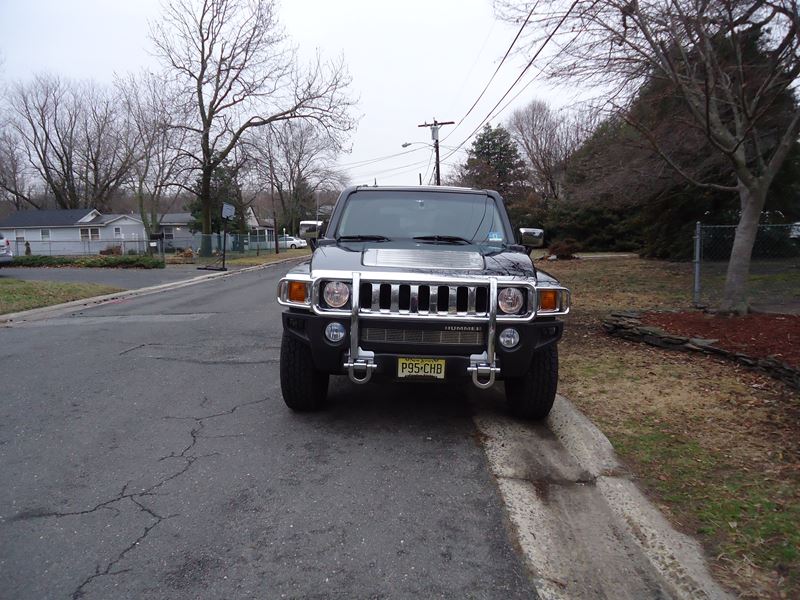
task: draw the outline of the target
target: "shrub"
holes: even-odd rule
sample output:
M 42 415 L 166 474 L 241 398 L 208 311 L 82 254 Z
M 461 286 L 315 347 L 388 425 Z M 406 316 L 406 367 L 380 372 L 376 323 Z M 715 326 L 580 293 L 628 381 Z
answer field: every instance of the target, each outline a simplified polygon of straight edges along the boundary
M 159 259 L 147 256 L 117 256 L 113 255 L 95 256 L 36 256 L 17 256 L 9 266 L 26 267 L 60 267 L 69 266 L 89 268 L 139 268 L 143 269 L 164 268 L 164 262 Z
M 554 255 L 559 259 L 575 259 L 575 253 L 580 250 L 580 246 L 577 241 L 571 238 L 565 239 L 551 243 L 548 249 L 550 255 Z

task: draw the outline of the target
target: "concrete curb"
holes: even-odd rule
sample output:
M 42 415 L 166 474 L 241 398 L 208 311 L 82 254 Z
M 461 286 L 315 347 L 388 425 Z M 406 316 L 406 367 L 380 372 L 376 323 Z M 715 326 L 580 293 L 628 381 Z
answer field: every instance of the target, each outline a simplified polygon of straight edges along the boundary
M 93 307 L 116 301 L 192 286 L 212 280 L 230 277 L 243 273 L 261 270 L 274 266 L 307 258 L 306 256 L 289 258 L 259 265 L 228 271 L 212 273 L 174 282 L 130 290 L 117 293 L 86 298 L 56 305 L 0 315 L 0 326 L 8 326 L 13 323 L 37 320 L 60 314 L 71 312 L 76 309 Z
M 596 485 L 612 512 L 616 514 L 638 546 L 654 568 L 664 579 L 677 599 L 726 599 L 731 597 L 713 578 L 708 570 L 702 548 L 696 540 L 675 530 L 662 514 L 621 470 L 621 465 L 608 438 L 566 398 L 559 395 L 547 422 L 551 430 L 575 459 L 579 465 L 594 476 Z

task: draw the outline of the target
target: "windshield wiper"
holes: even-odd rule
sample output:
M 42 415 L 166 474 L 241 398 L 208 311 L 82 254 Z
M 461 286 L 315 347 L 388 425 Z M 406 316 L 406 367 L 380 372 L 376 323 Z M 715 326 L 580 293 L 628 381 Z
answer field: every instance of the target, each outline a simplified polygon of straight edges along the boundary
M 389 241 L 388 237 L 380 235 L 343 235 L 336 238 L 336 242 L 347 241 L 376 241 L 378 242 Z
M 430 235 L 428 236 L 421 236 L 413 237 L 414 240 L 421 241 L 426 242 L 424 241 L 452 244 L 459 244 L 464 243 L 471 244 L 472 242 L 464 238 L 458 236 L 438 235 Z

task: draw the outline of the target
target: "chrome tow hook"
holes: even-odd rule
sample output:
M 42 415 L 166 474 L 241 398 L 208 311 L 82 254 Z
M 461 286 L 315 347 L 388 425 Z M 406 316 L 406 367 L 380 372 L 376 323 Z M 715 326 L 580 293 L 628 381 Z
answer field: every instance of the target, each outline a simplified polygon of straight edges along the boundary
M 349 354 L 347 362 L 342 366 L 347 370 L 349 378 L 353 383 L 360 384 L 364 384 L 370 381 L 373 370 L 377 368 L 377 364 L 374 361 L 374 353 L 369 351 L 364 351 L 358 347 L 358 352 L 355 360 L 350 360 Z
M 487 362 L 487 352 L 480 355 L 472 355 L 470 358 L 470 365 L 466 370 L 472 374 L 472 380 L 475 386 L 481 389 L 486 389 L 490 387 L 494 384 L 496 374 L 500 374 L 500 369 L 494 362 L 490 363 Z

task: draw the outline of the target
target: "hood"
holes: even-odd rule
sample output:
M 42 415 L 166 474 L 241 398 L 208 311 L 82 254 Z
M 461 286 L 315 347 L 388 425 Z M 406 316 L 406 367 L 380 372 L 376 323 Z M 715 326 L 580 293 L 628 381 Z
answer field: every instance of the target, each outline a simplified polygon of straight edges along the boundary
M 493 276 L 516 277 L 528 279 L 536 277 L 536 271 L 529 257 L 522 252 L 477 245 L 445 245 L 418 243 L 392 243 L 350 243 L 335 245 L 324 245 L 317 248 L 312 257 L 310 265 L 312 271 L 325 270 L 370 272 L 388 272 L 421 273 L 454 277 L 478 277 Z

